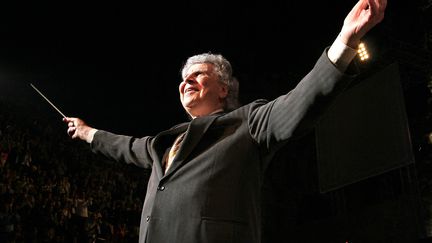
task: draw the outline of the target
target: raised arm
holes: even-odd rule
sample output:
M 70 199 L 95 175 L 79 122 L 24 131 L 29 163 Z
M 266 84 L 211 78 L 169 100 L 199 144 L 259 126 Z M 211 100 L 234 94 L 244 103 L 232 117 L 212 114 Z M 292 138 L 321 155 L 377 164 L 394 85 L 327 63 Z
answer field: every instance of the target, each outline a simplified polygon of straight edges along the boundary
M 346 17 L 344 21 L 343 26 L 336 40 L 326 54 L 325 51 L 314 67 L 299 83 L 290 93 L 283 95 L 265 105 L 259 104 L 256 109 L 251 109 L 250 122 L 251 134 L 259 144 L 264 144 L 269 150 L 274 143 L 285 141 L 290 138 L 295 130 L 302 131 L 312 126 L 337 94 L 334 89 L 336 84 L 340 84 L 339 87 L 345 87 L 355 76 L 345 74 L 345 70 L 356 54 L 356 49 L 362 37 L 372 28 L 383 20 L 387 1 L 385 0 L 359 0 Z M 306 114 L 314 103 L 318 97 L 323 98 L 326 98 L 320 100 L 320 105 L 313 108 L 320 112 L 308 113 L 312 114 L 305 119 Z M 299 129 L 300 122 L 307 120 L 301 125 Z M 344 90 L 340 88 L 336 91 Z

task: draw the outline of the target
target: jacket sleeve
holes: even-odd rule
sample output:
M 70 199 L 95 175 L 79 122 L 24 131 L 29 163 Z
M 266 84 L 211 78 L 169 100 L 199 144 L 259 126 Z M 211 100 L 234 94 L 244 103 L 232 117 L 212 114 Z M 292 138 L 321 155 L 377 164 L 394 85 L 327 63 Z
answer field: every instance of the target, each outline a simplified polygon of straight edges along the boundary
M 141 138 L 135 138 L 130 136 L 120 135 L 115 134 L 102 130 L 98 130 L 95 134 L 92 143 L 90 144 L 91 148 L 94 153 L 103 155 L 107 158 L 112 160 L 124 162 L 129 164 L 133 164 L 139 167 L 146 168 L 151 168 L 153 161 L 150 152 L 150 144 L 154 138 L 149 136 Z
M 327 48 L 321 56 L 311 71 L 298 83 L 296 87 L 287 94 L 281 96 L 272 101 L 268 102 L 263 100 L 257 102 L 250 107 L 248 118 L 249 127 L 251 135 L 259 145 L 267 151 L 273 149 L 275 145 L 288 140 L 297 135 L 302 134 L 308 129 L 312 128 L 320 116 L 331 103 L 331 102 L 355 77 L 355 75 L 348 75 L 339 71 L 327 57 Z

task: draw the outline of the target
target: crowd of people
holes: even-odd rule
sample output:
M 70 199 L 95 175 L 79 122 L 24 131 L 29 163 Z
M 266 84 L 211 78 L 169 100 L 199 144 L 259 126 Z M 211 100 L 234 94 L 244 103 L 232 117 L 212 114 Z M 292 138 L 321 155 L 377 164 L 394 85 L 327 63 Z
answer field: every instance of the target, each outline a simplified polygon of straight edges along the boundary
M 84 145 L 70 140 L 62 130 L 56 130 L 51 122 L 43 118 L 30 115 L 20 105 L 0 100 L 0 242 L 137 242 L 141 209 L 145 193 L 147 180 L 143 176 L 148 172 L 117 163 L 115 164 L 95 156 L 87 149 L 80 147 Z

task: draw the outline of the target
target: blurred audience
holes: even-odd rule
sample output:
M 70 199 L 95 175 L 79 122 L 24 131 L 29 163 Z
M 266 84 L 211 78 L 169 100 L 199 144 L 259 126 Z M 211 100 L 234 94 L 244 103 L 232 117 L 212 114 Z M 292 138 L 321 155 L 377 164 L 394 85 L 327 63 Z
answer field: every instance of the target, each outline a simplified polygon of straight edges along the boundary
M 88 149 L 82 149 L 80 144 L 70 140 L 62 129 L 56 130 L 42 118 L 22 115 L 20 106 L 0 100 L 0 242 L 10 243 L 21 242 L 138 242 L 139 220 L 145 193 L 147 180 L 142 178 L 149 175 L 147 171 L 134 169 L 127 165 L 111 163 L 93 155 Z

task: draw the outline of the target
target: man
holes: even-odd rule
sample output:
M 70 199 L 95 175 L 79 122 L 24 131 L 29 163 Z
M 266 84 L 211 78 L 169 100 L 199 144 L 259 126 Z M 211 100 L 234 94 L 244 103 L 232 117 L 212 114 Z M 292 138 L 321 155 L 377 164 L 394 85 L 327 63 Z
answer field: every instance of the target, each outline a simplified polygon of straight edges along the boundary
M 261 241 L 260 217 L 261 187 L 263 172 L 277 149 L 298 134 L 317 118 L 311 114 L 310 109 L 324 106 L 333 95 L 355 77 L 344 73 L 356 54 L 355 49 L 363 36 L 374 26 L 383 19 L 387 0 L 359 0 L 345 19 L 341 32 L 331 47 L 325 50 L 310 73 L 303 78 L 296 88 L 272 101 L 258 100 L 230 112 L 230 98 L 233 94 L 232 86 L 231 66 L 227 60 L 220 55 L 202 54 L 189 58 L 182 70 L 182 81 L 179 87 L 180 99 L 183 107 L 193 120 L 173 127 L 156 135 L 139 138 L 114 134 L 92 128 L 79 118 L 65 118 L 70 136 L 84 140 L 90 143 L 92 150 L 114 160 L 132 163 L 138 166 L 152 169 L 141 217 L 140 236 L 139 242 L 157 243 L 162 242 L 190 243 L 217 242 L 253 243 Z

